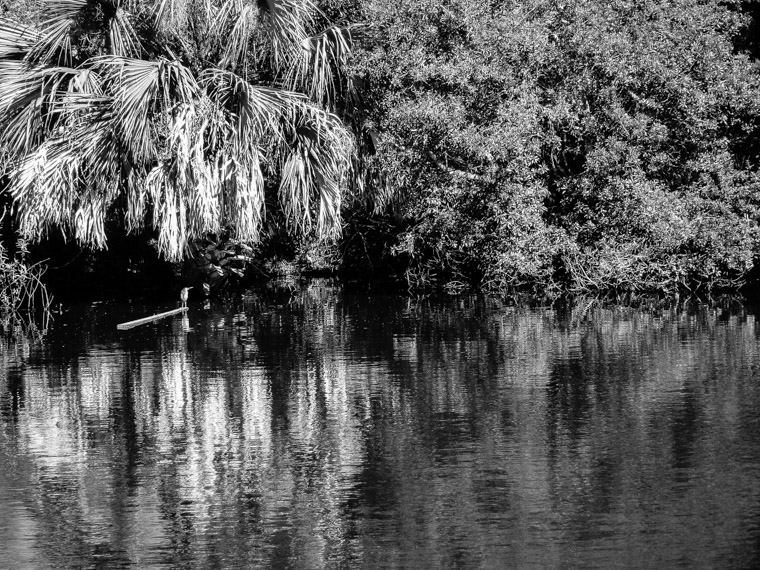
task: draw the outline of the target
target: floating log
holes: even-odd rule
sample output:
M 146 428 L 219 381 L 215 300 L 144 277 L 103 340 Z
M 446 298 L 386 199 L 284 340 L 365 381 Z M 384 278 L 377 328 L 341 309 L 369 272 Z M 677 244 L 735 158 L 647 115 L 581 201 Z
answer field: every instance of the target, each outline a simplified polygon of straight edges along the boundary
M 117 325 L 117 329 L 121 330 L 125 330 L 163 318 L 169 316 L 187 311 L 188 307 L 182 307 L 136 320 L 123 323 Z

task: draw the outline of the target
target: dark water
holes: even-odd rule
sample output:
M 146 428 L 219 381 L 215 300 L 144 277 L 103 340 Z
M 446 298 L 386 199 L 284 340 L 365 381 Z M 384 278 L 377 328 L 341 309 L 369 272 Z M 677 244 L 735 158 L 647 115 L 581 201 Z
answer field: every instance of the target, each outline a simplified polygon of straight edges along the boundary
M 579 305 L 571 309 L 507 307 L 477 298 L 420 303 L 400 297 L 346 293 L 323 281 L 291 293 L 254 293 L 225 305 L 194 302 L 186 315 L 119 332 L 115 324 L 173 308 L 169 305 L 109 304 L 75 307 L 57 318 L 43 344 L 23 337 L 3 342 L 0 360 L 0 568 L 613 568 L 760 568 L 760 339 L 755 311 L 741 305 L 640 310 Z

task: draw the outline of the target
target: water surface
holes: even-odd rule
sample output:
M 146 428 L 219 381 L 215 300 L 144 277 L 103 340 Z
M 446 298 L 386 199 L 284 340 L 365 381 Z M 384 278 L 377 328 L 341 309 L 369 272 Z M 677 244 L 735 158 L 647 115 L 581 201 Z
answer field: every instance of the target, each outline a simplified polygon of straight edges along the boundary
M 1 341 L 0 364 L 0 568 L 590 568 L 751 568 L 760 566 L 760 352 L 755 310 L 740 304 L 638 309 L 581 304 L 566 309 L 514 307 L 475 297 L 433 302 L 368 293 L 347 293 L 329 282 L 315 282 L 295 291 L 256 291 L 229 303 L 192 302 L 188 313 L 122 332 L 115 324 L 173 308 L 174 304 L 108 303 L 73 306 L 57 318 L 42 343 L 22 336 Z

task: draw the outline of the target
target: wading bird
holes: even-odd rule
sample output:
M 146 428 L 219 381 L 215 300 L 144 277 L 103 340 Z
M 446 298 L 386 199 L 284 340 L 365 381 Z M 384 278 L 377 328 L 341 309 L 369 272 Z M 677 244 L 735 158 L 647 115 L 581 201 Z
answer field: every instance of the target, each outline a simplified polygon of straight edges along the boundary
M 180 298 L 182 303 L 182 307 L 186 307 L 189 294 L 189 290 L 193 288 L 194 287 L 183 287 L 181 290 L 180 294 Z

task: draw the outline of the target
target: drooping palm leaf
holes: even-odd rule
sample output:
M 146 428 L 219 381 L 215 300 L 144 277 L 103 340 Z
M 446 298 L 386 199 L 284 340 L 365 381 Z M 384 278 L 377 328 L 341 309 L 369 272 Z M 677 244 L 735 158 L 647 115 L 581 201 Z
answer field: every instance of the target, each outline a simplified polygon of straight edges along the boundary
M 198 236 L 211 232 L 218 232 L 220 227 L 220 185 L 218 179 L 214 178 L 205 156 L 205 142 L 208 120 L 201 117 L 202 110 L 194 105 L 184 104 L 175 111 L 168 142 L 170 160 L 168 164 L 173 183 L 184 198 L 187 205 L 186 210 L 188 217 L 186 223 L 189 235 Z
M 305 229 L 313 227 L 312 210 L 315 203 L 319 212 L 316 227 L 319 232 L 327 235 L 339 225 L 340 192 L 339 185 L 345 178 L 350 166 L 350 158 L 353 148 L 351 138 L 338 118 L 314 105 L 303 94 L 275 89 L 252 86 L 231 72 L 215 70 L 206 73 L 201 82 L 213 100 L 230 113 L 231 129 L 229 136 L 233 143 L 232 156 L 235 161 L 263 146 L 271 147 L 275 156 L 279 156 L 281 169 L 280 200 L 288 218 L 297 228 Z M 334 203 L 335 207 L 327 207 L 328 202 Z
M 217 69 L 209 69 L 204 72 L 199 81 L 213 101 L 230 114 L 230 119 L 234 122 L 231 134 L 236 144 L 241 147 L 250 147 L 258 144 L 258 140 L 265 136 L 282 136 L 280 122 L 296 101 L 307 102 L 302 95 L 265 87 L 253 86 L 234 73 Z
M 199 92 L 198 86 L 192 74 L 178 62 L 169 62 L 165 60 L 148 61 L 130 58 L 104 56 L 92 61 L 93 67 L 102 77 L 107 90 L 113 98 L 113 106 L 114 120 L 124 138 L 124 142 L 136 161 L 146 164 L 156 159 L 156 142 L 152 129 L 156 117 L 169 113 L 173 105 L 192 102 Z
M 279 191 L 280 203 L 289 221 L 302 231 L 307 231 L 311 226 L 312 220 L 309 207 L 310 199 L 314 189 L 314 174 L 311 167 L 311 163 L 307 160 L 303 148 L 296 148 L 290 154 L 283 165 Z
M 111 54 L 124 57 L 139 57 L 142 51 L 141 41 L 130 20 L 129 14 L 120 1 L 116 0 L 114 7 L 114 12 L 109 22 L 109 35 Z
M 185 252 L 188 241 L 186 221 L 186 204 L 174 183 L 171 174 L 167 165 L 159 164 L 150 173 L 145 181 L 146 189 L 154 205 L 154 225 L 158 231 L 158 247 L 171 260 L 181 259 Z
M 11 179 L 10 191 L 18 206 L 18 217 L 21 232 L 30 237 L 44 235 L 50 226 L 57 226 L 65 230 L 69 228 L 78 241 L 101 248 L 105 247 L 105 225 L 106 205 L 114 199 L 114 186 L 109 189 L 87 186 L 82 176 L 82 155 L 72 150 L 72 146 L 62 139 L 50 139 L 44 143 L 33 153 L 26 157 Z
M 153 162 L 156 153 L 155 144 L 151 132 L 150 112 L 159 88 L 159 62 L 108 56 L 104 56 L 93 62 L 93 68 L 102 76 L 108 92 L 113 98 L 113 121 L 121 133 L 125 135 L 124 140 L 136 161 L 142 163 Z
M 307 114 L 297 122 L 297 128 L 293 134 L 295 138 L 286 155 L 282 169 L 279 194 L 281 204 L 292 223 L 302 230 L 312 229 L 312 205 L 317 204 L 318 213 L 316 228 L 317 234 L 326 237 L 339 233 L 340 219 L 341 186 L 344 182 L 349 171 L 353 146 L 352 140 L 347 131 L 340 129 L 329 129 L 324 127 L 330 124 L 311 120 Z
M 316 11 L 315 5 L 309 0 L 260 0 L 264 17 L 263 31 L 267 34 L 266 44 L 269 49 L 274 69 L 284 71 L 290 68 L 293 61 L 300 61 L 300 54 L 308 35 L 307 31 L 313 24 L 313 15 Z
M 0 18 L 0 59 L 7 60 L 22 59 L 33 48 L 35 44 L 40 38 L 40 32 L 24 25 L 8 20 L 4 18 Z
M 70 173 L 77 170 L 77 157 L 66 156 L 65 149 L 57 141 L 51 140 L 40 145 L 34 152 L 27 154 L 13 173 L 9 190 L 18 205 L 18 217 L 22 233 L 29 235 L 43 235 L 48 224 L 65 225 L 68 213 L 72 211 L 73 193 L 67 191 L 69 181 L 72 177 Z
M 43 14 L 45 18 L 42 25 L 41 36 L 27 56 L 28 61 L 34 65 L 44 63 L 53 62 L 59 65 L 73 65 L 73 58 L 71 40 L 71 31 L 76 25 L 78 16 L 88 5 L 89 0 L 47 0 L 44 4 Z
M 159 32 L 165 33 L 173 31 L 183 31 L 186 27 L 189 7 L 188 0 L 152 0 L 149 5 L 149 8 L 154 17 L 154 25 Z
M 60 104 L 70 89 L 69 82 L 81 74 L 78 70 L 60 67 L 40 67 L 29 70 L 24 62 L 16 60 L 0 61 L 0 139 L 15 156 L 22 156 L 29 152 L 47 138 L 57 126 L 60 113 Z
M 350 88 L 350 82 L 341 78 L 340 71 L 348 62 L 352 48 L 353 36 L 361 27 L 354 25 L 343 27 L 331 27 L 319 34 L 309 38 L 304 42 L 300 60 L 289 70 L 286 79 L 286 85 L 291 89 L 298 89 L 308 94 L 312 101 L 333 109 L 337 95 L 345 88 Z
M 230 68 L 234 70 L 245 67 L 248 61 L 252 40 L 259 27 L 259 8 L 253 4 L 245 4 L 237 11 L 233 12 L 234 5 L 239 3 L 233 0 L 224 3 L 224 9 L 215 20 L 219 36 L 224 37 L 224 47 L 221 59 L 219 63 L 219 68 Z M 231 29 L 226 33 L 225 29 L 228 25 Z
M 169 259 L 181 259 L 190 240 L 226 227 L 240 240 L 257 241 L 264 221 L 266 187 L 279 187 L 280 200 L 292 226 L 326 235 L 339 231 L 341 192 L 351 167 L 353 139 L 339 118 L 319 105 L 331 103 L 338 91 L 339 68 L 346 60 L 351 38 L 338 28 L 311 42 L 307 37 L 316 9 L 310 0 L 119 0 L 49 0 L 40 32 L 0 20 L 0 147 L 10 158 L 9 184 L 23 232 L 33 238 L 56 226 L 90 246 L 105 247 L 105 219 L 117 207 L 122 209 L 127 230 L 138 229 L 152 215 L 160 249 Z M 164 53 L 168 58 L 140 59 L 154 53 Z M 288 76 L 294 89 L 281 89 Z M 140 34 L 145 30 L 151 34 L 144 44 Z M 271 81 L 266 85 L 250 83 L 264 78 Z
M 221 172 L 225 190 L 225 219 L 234 230 L 234 236 L 242 241 L 257 242 L 262 224 L 265 206 L 264 179 L 260 167 L 260 161 L 258 156 L 254 154 L 241 160 L 227 157 L 222 164 Z

